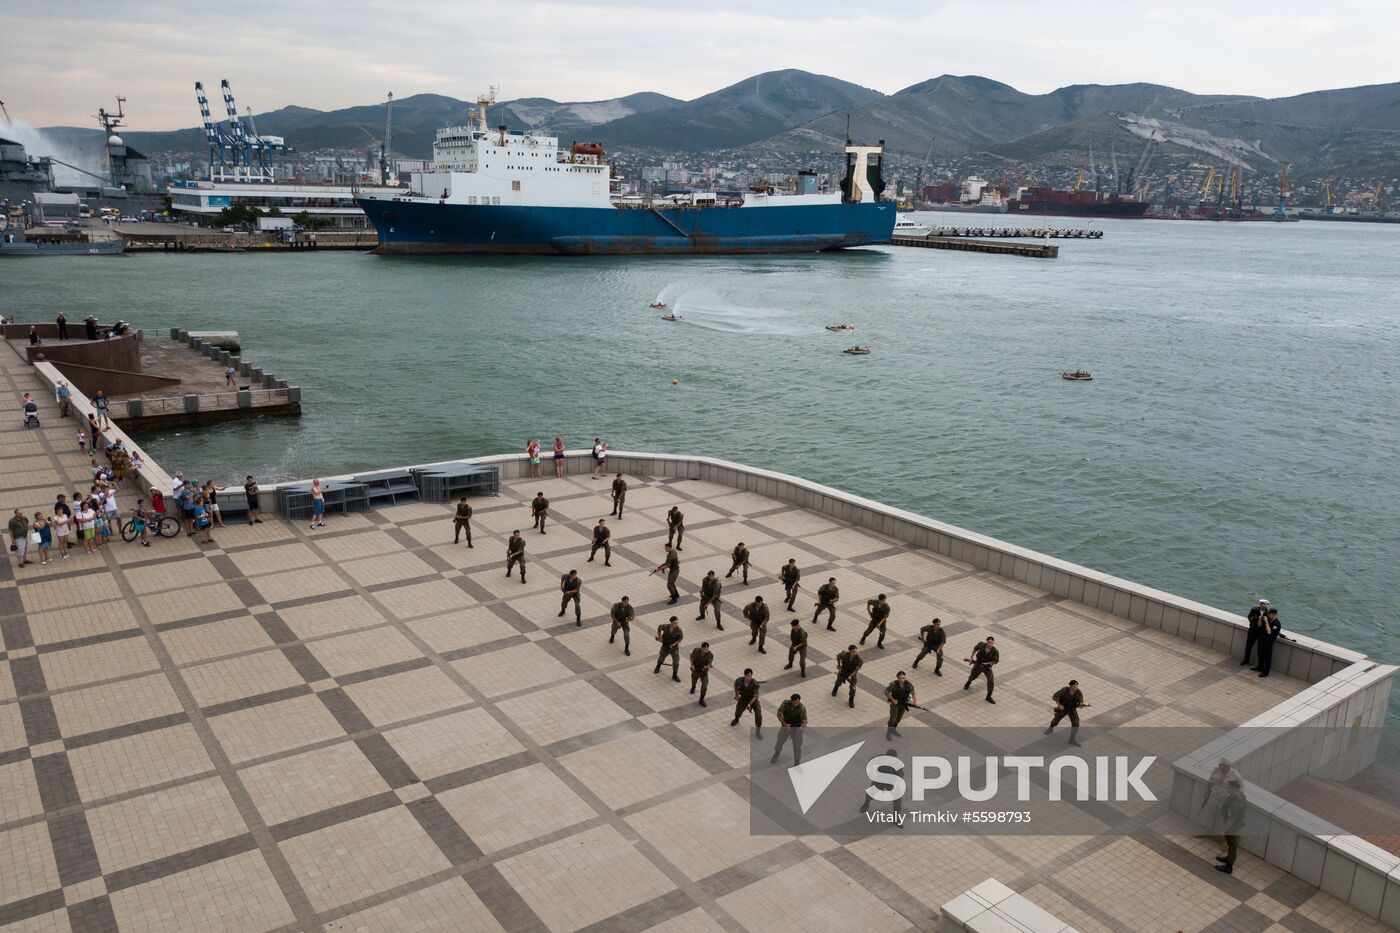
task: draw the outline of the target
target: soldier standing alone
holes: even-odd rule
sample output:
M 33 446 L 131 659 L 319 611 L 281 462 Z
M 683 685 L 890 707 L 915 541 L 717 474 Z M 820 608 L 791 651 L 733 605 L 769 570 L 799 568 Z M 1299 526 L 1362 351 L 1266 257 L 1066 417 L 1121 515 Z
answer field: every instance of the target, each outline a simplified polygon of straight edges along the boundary
M 605 554 L 605 566 L 610 566 L 610 530 L 606 525 L 605 519 L 599 519 L 592 533 L 592 543 L 588 562 L 593 562 L 597 551 L 601 548 Z
M 807 648 L 807 633 L 802 628 L 799 620 L 793 619 L 790 624 L 790 643 L 788 659 L 784 669 L 792 669 L 795 657 L 800 657 L 800 675 L 805 678 L 805 667 Z
M 922 645 L 921 651 L 913 663 L 912 667 L 917 668 L 919 662 L 930 653 L 934 653 L 936 657 L 936 663 L 934 671 L 936 676 L 941 676 L 941 668 L 944 658 L 943 649 L 946 642 L 946 632 L 942 629 L 940 618 L 934 618 L 931 623 L 920 628 L 920 634 Z
M 467 547 L 473 548 L 470 522 L 473 512 L 466 496 L 463 496 L 457 504 L 453 518 L 454 524 L 454 544 L 459 543 L 461 535 L 465 530 L 467 541 Z
M 869 635 L 878 628 L 879 634 L 876 647 L 883 648 L 883 641 L 886 635 L 887 623 L 890 612 L 890 608 L 886 595 L 882 593 L 875 599 L 867 600 L 867 611 L 870 621 L 859 642 L 864 644 Z
M 691 682 L 690 693 L 694 695 L 698 682 L 700 688 L 699 699 L 699 706 L 706 706 L 705 697 L 707 692 L 709 671 L 713 663 L 714 657 L 708 642 L 704 642 L 697 648 L 692 650 L 689 657 Z
M 733 550 L 731 567 L 727 573 L 726 578 L 732 577 L 735 571 L 742 568 L 742 582 L 747 585 L 750 566 L 750 553 L 743 542 L 739 542 Z
M 734 717 L 731 721 L 731 726 L 737 725 L 743 714 L 749 710 L 753 711 L 757 738 L 761 740 L 762 714 L 759 699 L 760 682 L 753 678 L 753 672 L 751 668 L 746 668 L 741 677 L 736 679 L 734 683 L 734 692 L 736 704 Z
M 779 576 L 785 587 L 785 598 L 787 611 L 795 611 L 794 605 L 801 575 L 800 570 L 797 566 L 796 559 L 792 558 L 782 569 Z
M 917 705 L 917 695 L 912 684 L 906 678 L 905 672 L 900 671 L 896 674 L 896 679 L 888 684 L 885 691 L 885 697 L 890 706 L 890 711 L 887 723 L 886 740 L 901 735 L 896 728 L 911 704 Z
M 624 654 L 630 657 L 630 624 L 635 614 L 628 596 L 623 596 L 620 601 L 612 606 L 610 611 L 611 629 L 609 644 L 613 644 L 618 630 L 622 630 L 624 637 Z
M 967 681 L 964 686 L 964 690 L 970 689 L 971 684 L 981 675 L 985 675 L 987 682 L 986 702 L 996 704 L 993 697 L 994 679 L 992 668 L 999 660 L 999 652 L 995 645 L 995 640 L 993 636 L 988 636 L 983 642 L 979 642 L 974 648 L 971 656 L 965 659 L 972 667 Z
M 839 598 L 839 590 L 837 586 L 835 577 L 831 577 L 826 583 L 819 587 L 817 594 L 818 599 L 812 623 L 814 626 L 824 608 L 829 614 L 827 630 L 834 632 L 835 606 Z
M 682 544 L 684 533 L 684 516 L 677 506 L 672 506 L 667 514 L 668 534 L 668 545 L 674 543 L 676 550 L 682 550 Z
M 612 494 L 613 508 L 609 515 L 616 515 L 619 519 L 622 517 L 623 507 L 625 500 L 627 484 L 620 471 L 612 482 Z
M 680 567 L 678 555 L 668 543 L 665 547 L 666 556 L 662 563 L 652 573 L 656 573 L 666 569 L 667 575 L 666 581 L 669 598 L 669 604 L 675 604 L 679 599 L 679 592 L 676 585 Z
M 536 497 L 531 502 L 531 510 L 534 522 L 533 527 L 539 530 L 540 534 L 545 534 L 545 525 L 549 503 L 542 491 L 537 493 Z
M 835 659 L 837 666 L 836 680 L 831 695 L 835 697 L 843 683 L 849 685 L 848 707 L 854 708 L 854 702 L 857 686 L 857 674 L 863 664 L 863 660 L 860 656 L 856 645 L 852 644 L 844 651 L 837 654 Z
M 563 617 L 567 610 L 568 604 L 572 601 L 574 605 L 576 617 L 576 626 L 581 626 L 581 603 L 580 599 L 581 581 L 576 570 L 571 570 L 562 576 L 560 587 L 562 595 L 561 606 L 558 616 Z
M 669 658 L 673 669 L 672 680 L 676 682 L 681 682 L 678 675 L 679 659 L 679 646 L 684 637 L 677 616 L 671 616 L 667 625 L 658 626 L 656 640 L 662 644 L 653 674 L 659 673 L 662 664 Z
M 775 749 L 769 763 L 776 764 L 784 744 L 791 738 L 793 749 L 793 766 L 799 765 L 801 761 L 802 730 L 807 726 L 807 716 L 805 708 L 802 703 L 800 694 L 795 693 L 780 705 L 777 714 L 780 729 Z
M 766 629 L 770 617 L 769 610 L 761 596 L 756 596 L 750 604 L 744 608 L 743 615 L 750 625 L 751 631 L 750 646 L 757 642 L 759 653 L 766 653 L 764 646 L 766 639 Z
M 1077 680 L 1071 679 L 1066 687 L 1062 687 L 1053 694 L 1052 698 L 1055 704 L 1055 709 L 1051 723 L 1044 731 L 1044 735 L 1050 735 L 1063 718 L 1068 717 L 1071 724 L 1069 745 L 1080 746 L 1077 736 L 1080 726 L 1079 709 L 1086 705 Z
M 700 591 L 700 606 L 696 621 L 703 621 L 708 608 L 713 608 L 717 629 L 723 630 L 720 615 L 720 597 L 722 590 L 722 584 L 714 571 L 710 570 L 702 581 Z
M 1223 837 L 1227 850 L 1225 855 L 1215 857 L 1221 864 L 1216 866 L 1216 870 L 1226 874 L 1233 874 L 1233 866 L 1237 858 L 1239 838 L 1244 827 L 1247 813 L 1247 802 L 1243 792 L 1243 782 L 1237 779 L 1229 779 L 1226 784 L 1229 794 L 1222 803 L 1220 809 L 1220 818 L 1223 828 Z
M 525 581 L 526 560 L 525 555 L 525 542 L 518 529 L 513 531 L 511 536 L 508 540 L 507 553 L 507 578 L 511 577 L 514 566 L 519 563 L 520 571 L 520 580 L 523 585 Z

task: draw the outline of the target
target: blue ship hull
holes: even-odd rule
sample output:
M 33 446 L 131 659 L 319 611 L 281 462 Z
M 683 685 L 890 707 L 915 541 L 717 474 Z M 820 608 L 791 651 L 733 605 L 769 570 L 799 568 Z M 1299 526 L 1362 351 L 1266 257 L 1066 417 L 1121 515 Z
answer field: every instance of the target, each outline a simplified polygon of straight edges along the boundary
M 530 207 L 444 204 L 431 201 L 399 201 L 361 197 L 357 202 L 379 231 L 378 254 L 563 254 L 568 255 L 769 253 L 822 251 L 889 242 L 897 213 L 893 202 L 755 207 L 710 207 L 679 209 Z

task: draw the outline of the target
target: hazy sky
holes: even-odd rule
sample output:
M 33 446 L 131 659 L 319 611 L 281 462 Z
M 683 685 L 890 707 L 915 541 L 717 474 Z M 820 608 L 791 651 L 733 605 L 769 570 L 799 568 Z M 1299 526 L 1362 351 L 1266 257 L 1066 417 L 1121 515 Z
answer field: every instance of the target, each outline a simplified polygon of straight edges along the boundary
M 1400 31 L 1400 4 L 1393 0 L 1329 0 L 1325 2 L 1045 2 L 1041 0 L 884 0 L 806 0 L 760 4 L 738 0 L 588 0 L 551 2 L 326 0 L 317 3 L 244 1 L 232 4 L 79 0 L 40 3 L 0 0 L 0 94 L 14 119 L 37 125 L 93 125 L 90 115 L 122 93 L 133 129 L 170 129 L 198 124 L 192 82 L 230 80 L 239 105 L 261 112 L 291 104 L 330 109 L 427 91 L 470 99 L 491 83 L 500 84 L 502 99 L 538 95 L 565 101 L 604 99 L 647 89 L 690 99 L 762 71 L 791 67 L 829 74 L 888 93 L 943 73 L 985 75 L 1033 94 L 1076 83 L 1154 82 L 1198 92 L 1282 96 L 1312 90 L 1400 80 L 1394 42 Z

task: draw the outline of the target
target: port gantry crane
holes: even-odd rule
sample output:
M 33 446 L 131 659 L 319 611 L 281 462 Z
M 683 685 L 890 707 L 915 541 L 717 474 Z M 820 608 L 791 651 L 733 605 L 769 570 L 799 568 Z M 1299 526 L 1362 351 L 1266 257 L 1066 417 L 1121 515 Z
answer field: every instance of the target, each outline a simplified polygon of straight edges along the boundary
M 196 96 L 209 149 L 209 178 L 213 181 L 227 181 L 271 183 L 275 178 L 271 160 L 272 152 L 290 152 L 281 136 L 264 136 L 257 133 L 249 107 L 246 131 L 239 116 L 229 82 L 223 78 L 220 86 L 227 116 L 226 127 L 222 127 L 212 120 L 208 99 L 201 81 L 195 83 Z

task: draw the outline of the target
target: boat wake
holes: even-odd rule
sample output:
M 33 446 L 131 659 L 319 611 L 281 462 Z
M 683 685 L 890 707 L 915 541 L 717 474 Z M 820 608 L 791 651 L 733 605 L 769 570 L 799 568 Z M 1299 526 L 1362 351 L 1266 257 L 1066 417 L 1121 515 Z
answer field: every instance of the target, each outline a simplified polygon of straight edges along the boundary
M 692 289 L 673 297 L 667 304 L 679 318 L 678 323 L 690 324 L 704 329 L 723 333 L 798 336 L 810 333 L 810 329 L 801 326 L 790 318 L 789 312 L 779 308 L 748 307 L 736 305 L 709 289 Z

